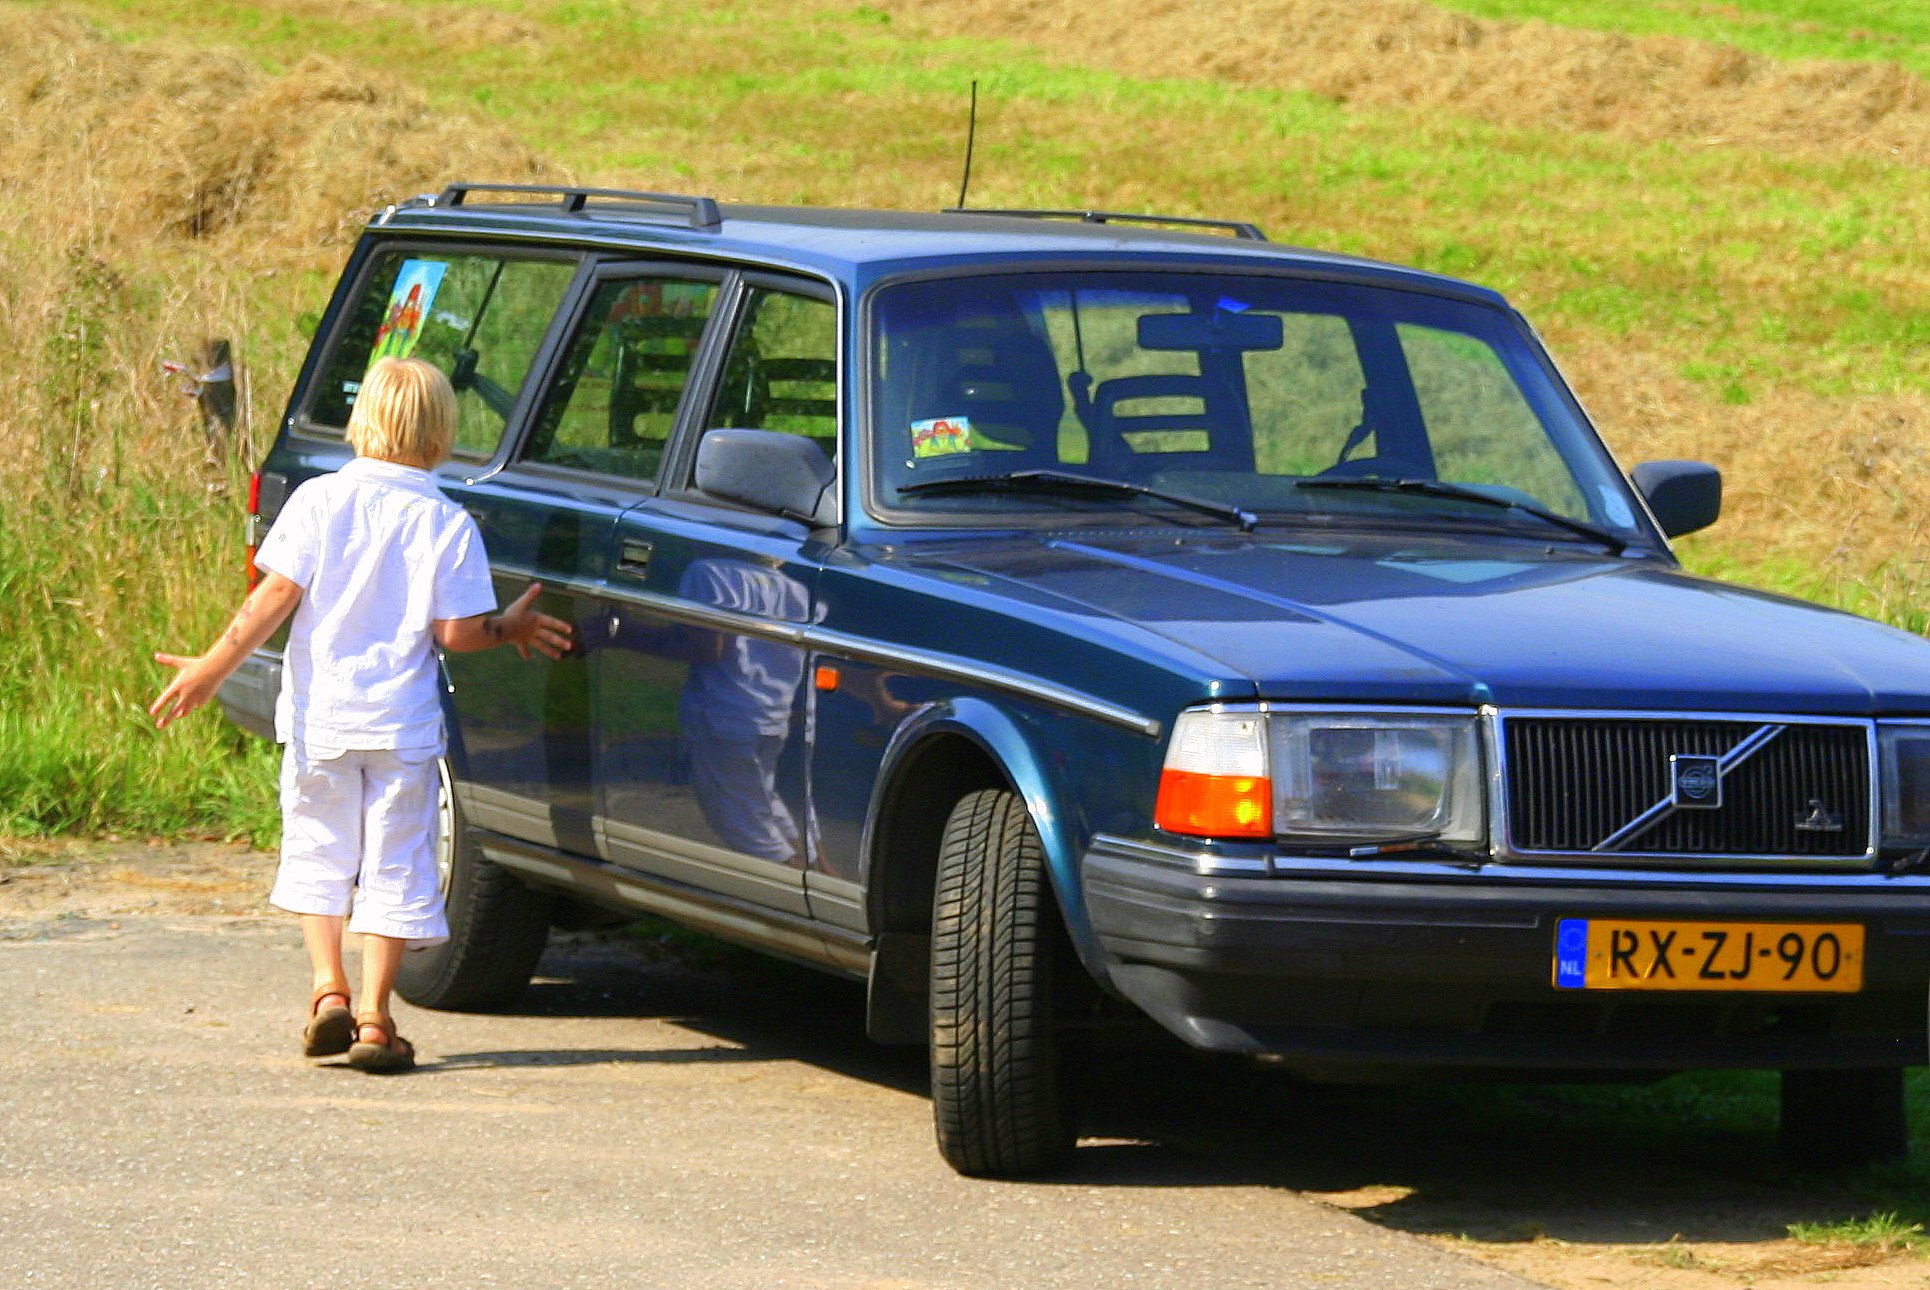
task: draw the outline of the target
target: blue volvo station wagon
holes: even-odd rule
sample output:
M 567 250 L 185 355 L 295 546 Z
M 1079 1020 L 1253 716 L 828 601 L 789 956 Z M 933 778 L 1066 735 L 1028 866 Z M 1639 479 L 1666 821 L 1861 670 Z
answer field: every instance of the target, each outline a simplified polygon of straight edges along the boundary
M 526 986 L 551 927 L 641 910 L 865 982 L 873 1038 L 929 1045 L 939 1149 L 968 1175 L 1031 1175 L 1065 1160 L 1079 1132 L 1076 1074 L 1107 1043 L 1156 1026 L 1197 1048 L 1269 1061 L 1314 1078 L 1645 1078 L 1701 1067 L 1781 1070 L 1784 1148 L 1803 1163 L 1863 1163 L 1903 1152 L 1902 1068 L 1924 1060 L 1930 912 L 1930 645 L 1854 616 L 1685 575 L 1666 543 L 1717 518 L 1720 476 L 1696 462 L 1617 468 L 1523 318 L 1492 290 L 1405 268 L 1270 244 L 1249 226 L 1083 212 L 901 213 L 725 206 L 703 197 L 468 184 L 382 212 L 362 236 L 328 309 L 255 492 L 257 536 L 295 484 L 348 459 L 342 429 L 371 356 L 413 352 L 450 373 L 464 412 L 443 487 L 478 519 L 505 600 L 534 579 L 578 638 L 562 660 L 448 656 L 447 869 L 453 940 L 409 958 L 403 993 L 430 1008 L 500 1007 Z M 265 650 L 223 690 L 235 721 L 266 729 L 280 664 Z

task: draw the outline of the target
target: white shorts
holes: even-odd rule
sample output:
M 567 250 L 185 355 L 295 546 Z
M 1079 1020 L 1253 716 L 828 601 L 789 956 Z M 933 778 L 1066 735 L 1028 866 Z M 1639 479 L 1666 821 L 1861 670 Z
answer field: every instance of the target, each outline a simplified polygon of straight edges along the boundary
M 435 751 L 351 750 L 317 749 L 290 742 L 284 757 L 281 781 L 283 836 L 279 872 L 270 898 L 273 905 L 297 914 L 351 915 L 347 930 L 406 940 L 418 947 L 447 941 L 448 933 L 436 856 L 439 777 Z

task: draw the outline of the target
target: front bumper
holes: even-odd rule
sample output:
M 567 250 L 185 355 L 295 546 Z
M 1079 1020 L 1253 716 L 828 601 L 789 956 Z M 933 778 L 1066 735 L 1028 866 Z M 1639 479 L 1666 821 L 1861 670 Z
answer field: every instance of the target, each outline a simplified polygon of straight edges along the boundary
M 1102 835 L 1082 858 L 1084 898 L 1114 988 L 1188 1043 L 1207 1049 L 1277 1056 L 1309 1067 L 1392 1066 L 1484 1067 L 1526 1071 L 1650 1072 L 1699 1068 L 1839 1068 L 1923 1064 L 1927 983 L 1930 979 L 1930 881 L 1923 878 L 1681 875 L 1508 875 L 1498 867 L 1405 878 L 1359 871 L 1308 876 L 1211 873 L 1210 857 Z M 1556 921 L 1565 917 L 1830 922 L 1858 922 L 1866 927 L 1865 988 L 1854 995 L 1557 990 L 1552 979 Z
M 282 662 L 280 654 L 268 651 L 255 651 L 220 687 L 218 699 L 227 718 L 242 729 L 271 741 L 275 738 L 275 709 L 281 686 Z

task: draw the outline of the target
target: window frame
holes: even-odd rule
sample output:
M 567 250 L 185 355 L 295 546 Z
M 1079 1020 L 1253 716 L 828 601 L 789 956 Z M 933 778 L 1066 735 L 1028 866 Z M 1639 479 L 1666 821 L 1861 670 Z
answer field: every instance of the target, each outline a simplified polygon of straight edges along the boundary
M 707 409 L 717 370 L 721 367 L 723 338 L 733 333 L 740 272 L 729 264 L 663 259 L 593 257 L 574 285 L 563 325 L 547 347 L 536 394 L 521 413 L 497 469 L 514 468 L 517 472 L 566 480 L 592 480 L 640 495 L 659 495 L 681 444 L 690 434 L 700 400 Z M 714 283 L 718 290 L 679 397 L 679 403 L 654 477 L 650 479 L 537 460 L 528 457 L 529 440 L 539 416 L 555 393 L 555 378 L 587 319 L 587 311 L 599 290 L 613 280 L 654 277 Z
M 708 365 L 703 369 L 702 401 L 693 401 L 687 396 L 696 386 L 696 375 L 687 388 L 683 419 L 666 449 L 659 477 L 658 495 L 721 509 L 749 513 L 750 509 L 706 493 L 694 484 L 696 448 L 709 427 L 704 424 L 718 395 L 723 371 L 743 325 L 751 291 L 760 288 L 817 300 L 832 308 L 835 325 L 834 358 L 836 365 L 835 397 L 838 423 L 833 437 L 837 447 L 833 462 L 839 481 L 833 486 L 842 494 L 851 448 L 849 437 L 854 420 L 850 403 L 851 375 L 849 323 L 839 289 L 834 283 L 745 266 L 734 274 L 713 316 L 713 331 L 706 337 Z

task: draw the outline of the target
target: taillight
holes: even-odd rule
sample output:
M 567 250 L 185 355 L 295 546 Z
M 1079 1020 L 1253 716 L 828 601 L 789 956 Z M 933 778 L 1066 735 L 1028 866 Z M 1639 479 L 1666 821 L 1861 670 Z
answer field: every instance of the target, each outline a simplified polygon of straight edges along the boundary
M 261 579 L 255 561 L 259 543 L 261 526 L 259 519 L 262 473 L 257 470 L 251 473 L 248 495 L 246 528 L 245 567 L 247 588 L 252 591 Z
M 1162 772 L 1155 810 L 1155 824 L 1168 831 L 1205 837 L 1268 838 L 1273 834 L 1273 792 L 1269 769 L 1267 726 L 1261 714 L 1197 710 L 1181 713 L 1175 723 Z

